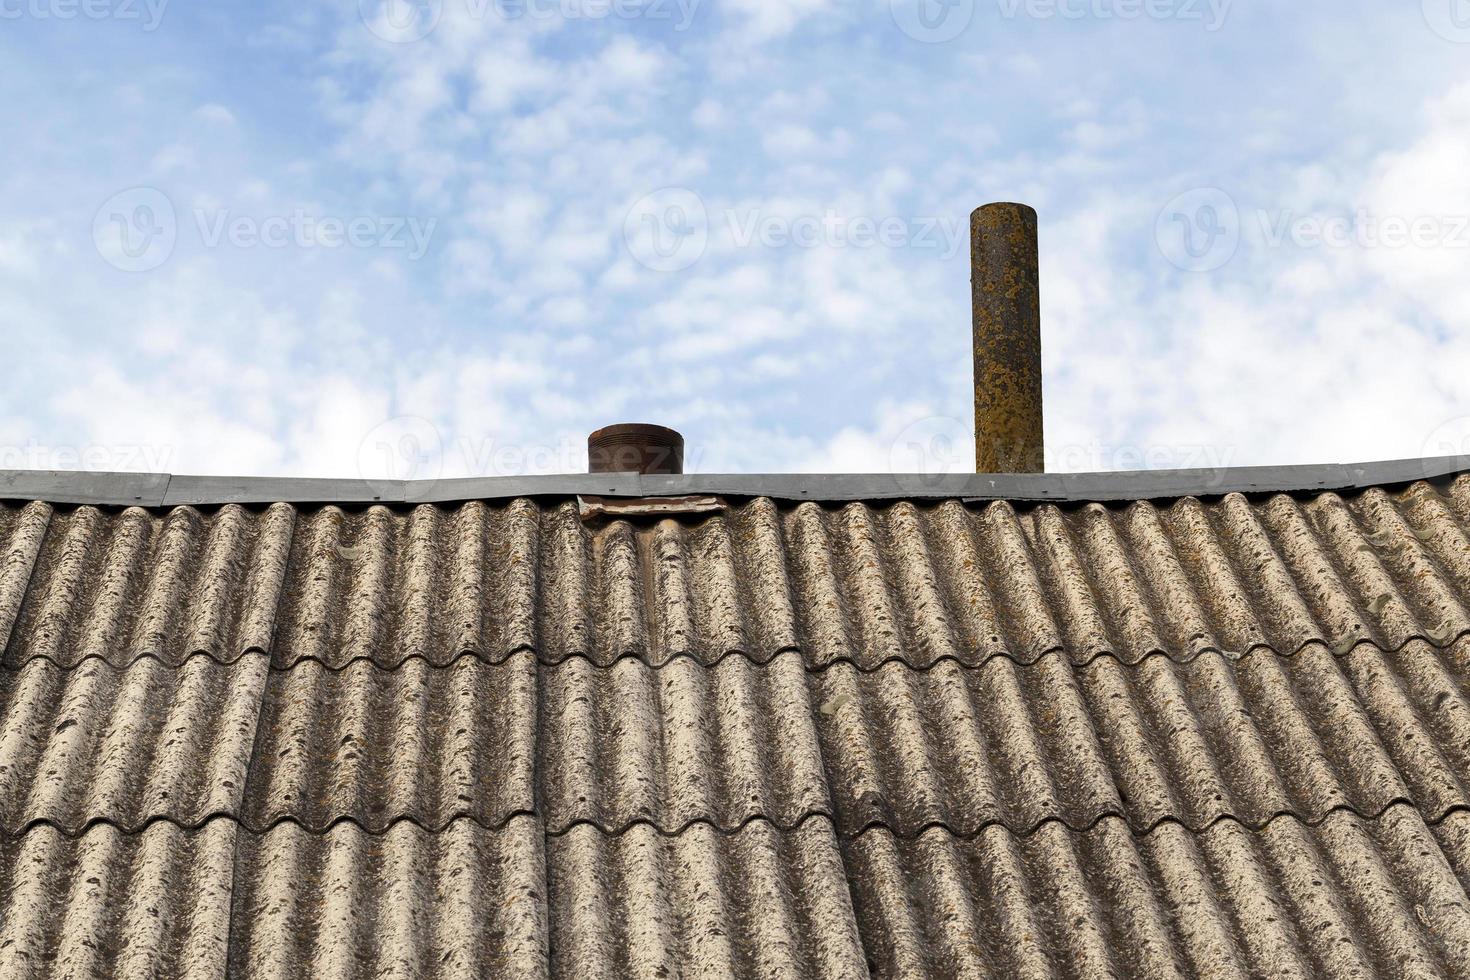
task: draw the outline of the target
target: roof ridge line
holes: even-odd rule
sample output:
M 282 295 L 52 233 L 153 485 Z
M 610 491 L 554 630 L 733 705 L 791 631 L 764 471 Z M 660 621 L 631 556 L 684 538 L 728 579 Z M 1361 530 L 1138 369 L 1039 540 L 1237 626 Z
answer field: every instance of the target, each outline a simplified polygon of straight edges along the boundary
M 421 504 L 552 496 L 657 497 L 700 495 L 771 498 L 786 501 L 920 500 L 962 499 L 968 502 L 1007 500 L 1030 503 L 1175 499 L 1187 496 L 1222 496 L 1229 493 L 1328 492 L 1446 479 L 1470 470 L 1470 455 L 1349 463 L 1047 474 L 731 474 L 643 475 L 631 473 L 449 478 L 411 481 L 359 478 L 217 477 L 148 473 L 0 470 L 0 500 L 40 500 L 55 503 L 159 508 L 188 504 L 198 505 L 291 503 L 306 504 Z

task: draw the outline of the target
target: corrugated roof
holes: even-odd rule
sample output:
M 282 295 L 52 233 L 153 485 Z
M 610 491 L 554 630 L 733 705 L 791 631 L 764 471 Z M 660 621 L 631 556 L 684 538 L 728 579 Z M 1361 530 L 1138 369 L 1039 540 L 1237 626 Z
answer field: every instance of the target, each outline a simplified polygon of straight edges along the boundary
M 381 976 L 810 975 L 1460 975 L 1470 948 L 1470 476 L 1390 490 L 1062 506 L 920 500 L 819 505 L 756 498 L 714 514 L 584 519 L 575 501 L 531 500 L 414 506 L 96 508 L 33 502 L 0 510 L 0 975 Z
M 845 838 L 822 816 L 783 831 L 760 819 L 730 834 L 700 824 L 668 837 L 643 824 L 615 836 L 585 825 L 548 837 L 530 815 L 493 830 L 463 819 L 432 833 L 404 822 L 376 835 L 348 822 L 318 834 L 289 823 L 257 834 L 221 818 L 189 830 L 164 821 L 132 834 L 102 823 L 73 839 L 46 825 L 0 843 L 0 973 L 7 977 L 251 977 L 818 976 L 1359 976 L 1465 976 L 1470 973 L 1470 918 L 1463 883 L 1470 859 L 1470 824 L 1461 812 L 1430 828 L 1412 807 L 1397 804 L 1373 820 L 1338 812 L 1317 826 L 1286 815 L 1255 831 L 1228 820 L 1197 833 L 1170 822 L 1140 836 L 1112 817 L 1081 833 L 1050 822 L 1023 836 L 995 826 L 968 838 L 937 827 L 909 839 L 882 828 Z

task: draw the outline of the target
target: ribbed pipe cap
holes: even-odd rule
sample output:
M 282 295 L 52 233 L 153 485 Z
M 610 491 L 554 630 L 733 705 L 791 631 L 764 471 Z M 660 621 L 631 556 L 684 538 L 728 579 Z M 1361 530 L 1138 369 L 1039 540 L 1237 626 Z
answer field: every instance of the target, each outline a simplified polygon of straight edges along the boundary
M 676 431 L 659 425 L 636 423 L 611 425 L 593 432 L 588 439 L 589 473 L 626 473 L 679 475 L 683 473 L 684 455 L 684 438 Z

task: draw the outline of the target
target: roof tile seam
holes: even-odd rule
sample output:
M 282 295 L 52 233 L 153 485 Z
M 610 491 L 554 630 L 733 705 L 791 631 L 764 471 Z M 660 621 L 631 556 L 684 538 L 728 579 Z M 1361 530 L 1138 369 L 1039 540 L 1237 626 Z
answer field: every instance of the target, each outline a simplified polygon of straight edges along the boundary
M 249 886 L 249 875 L 243 867 L 247 860 L 247 850 L 239 834 L 234 834 L 230 846 L 231 853 L 228 909 L 225 918 L 225 970 L 228 977 L 231 952 L 237 941 L 237 928 L 245 927 L 249 920 L 248 912 L 241 913 L 240 906 Z M 224 821 L 240 825 L 238 821 L 220 814 L 204 822 L 199 829 L 223 817 Z M 139 836 L 123 831 L 124 836 Z M 181 832 L 189 832 L 181 828 Z
M 783 834 L 797 833 L 814 820 L 831 823 L 835 837 L 852 842 L 879 831 L 899 840 L 916 840 L 937 829 L 958 840 L 973 840 L 997 828 L 1018 839 L 1027 839 L 1053 824 L 1073 834 L 1089 834 L 1105 821 L 1120 821 L 1136 839 L 1143 839 L 1166 827 L 1175 827 L 1194 835 L 1204 835 L 1218 825 L 1230 824 L 1257 834 L 1284 820 L 1315 830 L 1339 815 L 1374 823 L 1396 809 L 1412 810 L 1431 829 L 1457 814 L 1470 814 L 1470 803 L 1447 805 L 1436 816 L 1408 798 L 1394 797 L 1376 811 L 1363 812 L 1348 804 L 1335 805 L 1314 818 L 1288 810 L 1277 811 L 1261 821 L 1249 821 L 1232 814 L 1221 814 L 1197 826 L 1174 816 L 1161 817 L 1144 827 L 1135 827 L 1122 812 L 1111 810 L 1100 813 L 1084 825 L 1074 826 L 1061 816 L 1047 816 L 1024 828 L 1013 827 L 998 819 L 988 820 L 971 829 L 959 830 L 945 821 L 928 821 L 907 831 L 879 821 L 870 821 L 855 831 L 844 831 L 829 811 L 809 810 L 793 821 L 782 821 L 763 814 L 754 814 L 731 826 L 706 818 L 694 818 L 671 830 L 643 817 L 618 825 L 604 825 L 589 819 L 572 820 L 557 830 L 546 829 L 544 836 L 549 840 L 563 838 L 584 827 L 615 840 L 637 830 L 648 830 L 663 838 L 677 838 L 699 826 L 725 837 L 737 837 L 754 824 L 766 825 Z M 79 839 L 97 828 L 108 827 L 127 837 L 141 836 L 154 826 L 168 825 L 184 832 L 196 832 L 223 820 L 234 824 L 249 834 L 263 836 L 283 827 L 294 827 L 313 837 L 325 837 L 341 827 L 353 827 L 368 837 L 385 837 L 406 824 L 426 834 L 440 834 L 461 823 L 472 823 L 486 832 L 499 833 L 518 820 L 534 819 L 546 828 L 545 813 L 518 808 L 496 821 L 486 821 L 471 813 L 461 813 L 432 824 L 410 815 L 399 816 L 381 825 L 370 825 L 348 814 L 324 824 L 311 824 L 288 814 L 257 826 L 234 814 L 217 810 L 195 821 L 183 821 L 169 815 L 156 815 L 136 824 L 124 824 L 107 817 L 96 817 L 74 828 L 47 817 L 29 821 L 18 830 L 5 833 L 0 839 L 18 840 L 39 829 L 50 829 L 69 839 Z
M 237 920 L 237 897 L 244 892 L 237 892 L 236 886 L 242 879 L 241 865 L 245 858 L 245 848 L 237 835 L 231 846 L 230 897 L 226 919 L 226 970 L 229 970 L 230 950 L 235 947 Z M 267 700 L 264 686 L 255 706 L 250 753 L 247 761 L 241 792 L 240 807 L 244 806 L 244 792 L 248 785 L 250 774 L 256 771 L 262 744 L 262 721 L 265 717 Z M 244 821 L 220 811 L 212 816 L 226 816 L 239 826 L 244 826 Z M 185 658 L 184 665 L 195 658 Z M 211 822 L 206 818 L 203 823 Z
M 557 945 L 559 930 L 551 926 L 551 882 L 555 879 L 550 846 L 551 839 L 543 814 L 548 807 L 543 796 L 542 780 L 535 775 L 542 769 L 542 754 L 546 729 L 543 703 L 542 680 L 538 673 L 535 682 L 536 692 L 533 696 L 534 709 L 533 738 L 531 747 L 533 772 L 531 780 L 531 791 L 534 810 L 541 832 L 541 871 L 543 883 L 541 901 L 548 925 L 544 932 L 545 961 L 548 965 L 558 962 L 559 951 Z
M 1401 806 L 1415 809 L 1428 826 L 1436 826 L 1456 812 L 1470 812 L 1470 802 L 1444 805 L 1434 817 L 1411 798 L 1394 796 L 1376 811 L 1363 812 L 1350 804 L 1333 805 L 1314 816 L 1290 810 L 1279 810 L 1258 821 L 1248 820 L 1234 813 L 1224 812 L 1198 824 L 1173 816 L 1164 816 L 1142 826 L 1135 826 L 1124 812 L 1111 808 L 1099 812 L 1086 823 L 1075 825 L 1062 816 L 1045 816 L 1028 825 L 1013 825 L 997 818 L 984 820 L 973 828 L 959 829 L 944 820 L 928 820 L 909 829 L 898 828 L 883 820 L 869 819 L 852 832 L 836 826 L 841 819 L 830 811 L 810 809 L 792 821 L 782 821 L 765 814 L 753 814 L 734 824 L 727 825 L 708 818 L 693 818 L 671 829 L 646 818 L 637 818 L 621 824 L 605 824 L 585 817 L 570 821 L 558 830 L 547 830 L 548 839 L 565 836 L 580 827 L 590 827 L 609 837 L 620 837 L 637 828 L 648 829 L 665 838 L 677 837 L 696 826 L 706 827 L 722 835 L 733 837 L 754 823 L 768 824 L 782 833 L 793 833 L 813 819 L 824 819 L 834 824 L 834 830 L 843 840 L 856 840 L 874 831 L 885 831 L 897 839 L 907 840 L 916 839 L 931 830 L 943 830 L 958 839 L 972 839 L 998 827 L 1018 838 L 1029 838 L 1047 826 L 1055 824 L 1072 833 L 1087 834 L 1106 820 L 1121 820 L 1135 837 L 1148 836 L 1164 826 L 1176 826 L 1193 834 L 1203 834 L 1220 823 L 1230 823 L 1254 832 L 1263 831 L 1279 819 L 1290 819 L 1304 826 L 1317 828 L 1338 814 L 1349 814 L 1363 820 L 1376 821 L 1390 810 Z
M 435 669 L 450 669 L 466 659 L 475 659 L 487 666 L 501 666 L 519 654 L 532 653 L 540 666 L 553 668 L 578 659 L 599 670 L 610 670 L 629 661 L 640 661 L 650 670 L 661 671 L 679 661 L 689 661 L 701 668 L 714 668 L 733 658 L 742 658 L 759 668 L 791 653 L 802 657 L 804 672 L 819 676 L 836 667 L 848 667 L 860 674 L 874 674 L 896 664 L 924 674 L 946 665 L 979 670 L 995 660 L 1006 659 L 1019 666 L 1029 667 L 1052 655 L 1063 655 L 1071 666 L 1079 670 L 1107 658 L 1129 669 L 1163 657 L 1179 665 L 1190 665 L 1210 653 L 1235 662 L 1265 651 L 1281 659 L 1295 658 L 1314 645 L 1325 648 L 1337 658 L 1342 658 L 1364 645 L 1387 655 L 1402 652 L 1410 643 L 1421 643 L 1437 651 L 1448 651 L 1470 636 L 1470 628 L 1442 641 L 1421 633 L 1411 633 L 1395 646 L 1382 645 L 1370 638 L 1356 638 L 1350 646 L 1335 648 L 1324 638 L 1307 639 L 1290 651 L 1279 651 L 1267 643 L 1254 643 L 1237 652 L 1210 645 L 1185 655 L 1154 647 L 1132 660 L 1112 650 L 1099 650 L 1080 660 L 1069 658 L 1066 645 L 1053 645 L 1028 658 L 1005 651 L 990 653 L 974 662 L 952 654 L 943 654 L 921 663 L 894 654 L 867 665 L 848 655 L 817 664 L 807 662 L 801 647 L 783 647 L 766 656 L 733 649 L 707 660 L 687 652 L 674 653 L 656 662 L 639 652 L 626 652 L 607 660 L 580 651 L 550 658 L 528 645 L 520 645 L 499 656 L 489 656 L 481 651 L 463 650 L 443 660 L 424 654 L 407 654 L 396 660 L 382 661 L 372 656 L 356 655 L 335 665 L 321 655 L 301 655 L 281 665 L 271 652 L 254 645 L 230 659 L 212 651 L 195 650 L 177 661 L 150 650 L 115 659 L 102 654 L 88 654 L 73 661 L 43 653 L 29 655 L 18 661 L 0 660 L 0 670 L 19 673 L 29 664 L 42 660 L 65 672 L 96 662 L 121 671 L 145 660 L 174 671 L 203 658 L 225 668 L 249 656 L 269 657 L 268 671 L 273 674 L 288 673 L 303 665 L 312 665 L 336 675 L 368 662 L 384 673 L 394 673 L 418 662 Z
M 33 819 L 0 835 L 0 840 L 18 840 L 39 829 L 48 828 L 70 839 L 79 839 L 96 828 L 107 827 L 129 837 L 142 835 L 154 826 L 167 825 L 184 832 L 195 832 L 221 821 L 232 823 L 251 835 L 264 835 L 282 827 L 294 827 L 311 836 L 327 836 L 339 827 L 351 826 L 370 837 L 386 836 L 402 825 L 410 825 L 427 834 L 440 834 L 460 823 L 471 823 L 488 832 L 500 832 L 516 821 L 528 818 L 541 820 L 542 814 L 534 809 L 514 809 L 497 821 L 486 821 L 471 813 L 457 813 L 442 821 L 427 823 L 413 815 L 400 815 L 380 825 L 366 823 L 356 816 L 344 815 L 322 824 L 310 823 L 288 813 L 263 823 L 255 823 L 229 811 L 216 809 L 194 820 L 183 820 L 167 814 L 157 814 L 135 823 L 125 823 L 106 816 L 93 817 L 79 825 L 69 825 L 50 817 Z

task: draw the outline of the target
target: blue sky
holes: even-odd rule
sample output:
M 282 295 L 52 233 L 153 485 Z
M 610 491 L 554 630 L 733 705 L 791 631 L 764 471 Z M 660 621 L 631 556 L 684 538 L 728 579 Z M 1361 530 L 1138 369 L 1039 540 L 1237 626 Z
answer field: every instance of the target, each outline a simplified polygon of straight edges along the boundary
M 256 0 L 1 0 L 0 320 L 11 362 L 0 404 L 0 468 L 136 469 L 215 474 L 431 477 L 581 470 L 587 431 L 618 420 L 660 421 L 686 433 L 691 468 L 704 472 L 945 470 L 971 465 L 967 213 L 988 200 L 1022 200 L 1040 211 L 1048 462 L 1054 471 L 1338 461 L 1470 452 L 1470 334 L 1470 0 L 1256 0 Z

